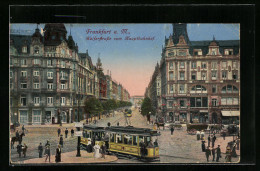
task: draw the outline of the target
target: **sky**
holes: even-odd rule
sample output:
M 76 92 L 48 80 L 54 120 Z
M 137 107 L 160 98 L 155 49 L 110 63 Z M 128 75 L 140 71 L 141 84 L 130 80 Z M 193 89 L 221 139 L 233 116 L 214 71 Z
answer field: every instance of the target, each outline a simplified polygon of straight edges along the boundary
M 99 55 L 103 66 L 104 73 L 107 74 L 107 70 L 111 71 L 112 79 L 123 85 L 129 92 L 131 96 L 138 95 L 144 95 L 145 89 L 148 85 L 157 62 L 159 62 L 161 58 L 162 46 L 164 44 L 165 36 L 168 37 L 173 32 L 172 24 L 164 23 L 160 24 L 65 24 L 67 31 L 67 36 L 71 33 L 72 37 L 79 48 L 80 53 L 88 51 L 89 54 L 92 58 L 92 63 L 96 64 Z M 239 24 L 187 24 L 187 29 L 190 41 L 209 40 L 213 40 L 213 34 L 216 40 L 239 40 Z M 12 33 L 19 34 L 33 34 L 37 26 L 36 24 L 11 24 L 10 27 Z M 124 40 L 128 36 L 131 38 L 144 37 L 150 40 Z M 94 37 L 112 38 L 109 40 L 91 40 L 87 38 L 96 38 Z M 39 28 L 43 29 L 45 24 L 40 24 Z M 115 40 L 115 38 L 122 38 L 122 40 Z M 127 29 L 121 33 L 122 29 Z M 16 31 L 20 29 L 20 33 Z

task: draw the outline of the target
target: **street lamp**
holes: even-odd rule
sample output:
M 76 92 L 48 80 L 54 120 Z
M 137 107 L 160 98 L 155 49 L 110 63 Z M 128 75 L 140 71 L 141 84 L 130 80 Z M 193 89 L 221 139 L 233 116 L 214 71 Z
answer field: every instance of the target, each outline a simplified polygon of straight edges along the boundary
M 77 152 L 76 157 L 81 157 L 80 150 L 80 142 L 81 138 L 79 135 L 78 137 Z M 80 117 L 79 112 L 79 103 L 82 97 L 83 96 L 79 94 L 77 95 L 78 99 L 78 114 L 77 112 L 78 116 L 78 123 L 80 122 L 80 118 L 79 117 Z M 80 131 L 80 127 L 77 127 L 77 131 Z

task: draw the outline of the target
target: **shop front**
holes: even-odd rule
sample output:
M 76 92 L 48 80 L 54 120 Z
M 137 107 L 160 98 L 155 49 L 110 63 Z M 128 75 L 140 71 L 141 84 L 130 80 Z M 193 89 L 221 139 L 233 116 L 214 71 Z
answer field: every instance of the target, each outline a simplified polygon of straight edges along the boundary
M 187 113 L 185 112 L 180 112 L 180 121 L 183 122 L 187 122 Z
M 239 124 L 240 112 L 241 111 L 221 111 L 222 115 L 222 124 L 231 124 L 236 123 L 234 124 Z

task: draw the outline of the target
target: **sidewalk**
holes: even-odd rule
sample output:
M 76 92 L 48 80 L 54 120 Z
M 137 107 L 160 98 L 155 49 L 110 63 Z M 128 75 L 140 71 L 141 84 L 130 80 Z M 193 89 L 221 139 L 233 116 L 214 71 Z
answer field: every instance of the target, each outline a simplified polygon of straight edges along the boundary
M 105 155 L 105 159 L 103 158 L 95 158 L 93 157 L 93 153 L 89 153 L 85 151 L 82 150 L 81 153 L 81 157 L 76 157 L 76 155 L 77 151 L 75 151 L 64 153 L 61 154 L 61 162 L 57 163 L 55 161 L 55 155 L 51 155 L 51 162 L 45 162 L 45 156 L 42 157 L 44 158 L 37 158 L 26 160 L 21 163 L 26 164 L 33 164 L 37 163 L 42 164 L 51 164 L 68 163 L 106 163 L 116 161 L 118 158 L 115 156 L 109 155 Z M 18 164 L 21 162 L 17 163 L 19 162 L 15 163 L 12 164 Z

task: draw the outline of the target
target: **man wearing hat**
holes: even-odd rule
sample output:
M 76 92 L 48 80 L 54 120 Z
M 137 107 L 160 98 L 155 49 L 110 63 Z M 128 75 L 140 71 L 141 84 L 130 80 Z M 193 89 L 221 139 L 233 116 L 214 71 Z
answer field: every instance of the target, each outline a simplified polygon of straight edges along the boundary
M 61 150 L 60 146 L 61 148 L 60 143 L 56 149 L 56 153 L 55 160 L 57 162 L 61 162 Z
M 211 150 L 210 152 L 209 145 L 205 151 L 205 153 L 207 160 L 207 162 L 210 161 L 208 160 L 210 155 L 211 155 Z
M 217 154 L 216 162 L 219 162 L 219 158 L 221 158 L 221 151 L 220 146 L 219 144 L 216 150 Z
M 49 163 L 50 161 L 50 145 L 46 145 L 45 148 L 45 156 L 46 154 L 45 163 L 49 157 Z

